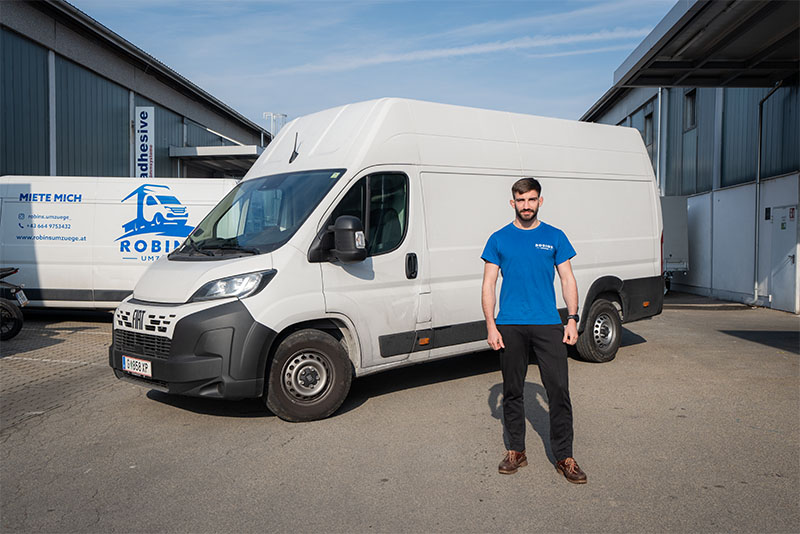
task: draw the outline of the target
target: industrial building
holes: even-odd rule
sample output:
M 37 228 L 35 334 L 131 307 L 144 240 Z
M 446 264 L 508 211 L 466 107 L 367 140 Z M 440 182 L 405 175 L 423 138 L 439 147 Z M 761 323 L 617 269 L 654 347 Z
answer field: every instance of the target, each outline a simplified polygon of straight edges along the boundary
M 159 177 L 242 177 L 272 137 L 268 132 L 70 4 L 61 0 L 0 2 L 0 175 L 118 176 Z
M 680 0 L 614 73 L 614 84 L 580 119 L 586 121 L 635 127 L 642 133 L 663 196 L 684 196 L 688 207 L 689 272 L 677 274 L 672 282 L 673 289 L 800 313 L 800 270 L 798 266 L 798 197 L 800 189 L 800 92 L 797 85 L 800 66 L 800 2 L 792 0 Z M 665 218 L 665 228 L 673 222 Z

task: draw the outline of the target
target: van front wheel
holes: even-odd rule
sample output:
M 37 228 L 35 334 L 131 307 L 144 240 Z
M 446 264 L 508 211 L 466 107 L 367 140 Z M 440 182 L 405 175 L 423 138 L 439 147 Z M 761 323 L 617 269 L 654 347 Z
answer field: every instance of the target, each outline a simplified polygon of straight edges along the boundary
M 278 346 L 270 367 L 266 397 L 266 405 L 272 412 L 283 420 L 295 422 L 308 421 L 326 418 L 338 409 L 348 394 L 352 379 L 351 364 L 343 347 L 333 336 L 318 330 L 301 330 L 290 335 Z
M 613 303 L 604 299 L 598 299 L 590 307 L 584 331 L 580 335 L 577 342 L 578 352 L 583 359 L 592 362 L 607 362 L 613 360 L 620 345 L 622 329 L 619 313 Z

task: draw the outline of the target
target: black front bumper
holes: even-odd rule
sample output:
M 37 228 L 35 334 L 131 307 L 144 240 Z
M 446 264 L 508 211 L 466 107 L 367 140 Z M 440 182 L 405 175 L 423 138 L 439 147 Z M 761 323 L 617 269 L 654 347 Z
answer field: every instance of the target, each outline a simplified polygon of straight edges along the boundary
M 237 300 L 184 317 L 176 323 L 172 339 L 145 332 L 134 332 L 114 328 L 113 343 L 109 348 L 109 363 L 117 377 L 148 387 L 175 394 L 232 399 L 259 397 L 263 394 L 266 362 L 270 347 L 276 336 L 276 332 L 255 321 L 245 306 Z M 151 362 L 152 377 L 143 377 L 123 371 L 122 360 L 123 355 Z

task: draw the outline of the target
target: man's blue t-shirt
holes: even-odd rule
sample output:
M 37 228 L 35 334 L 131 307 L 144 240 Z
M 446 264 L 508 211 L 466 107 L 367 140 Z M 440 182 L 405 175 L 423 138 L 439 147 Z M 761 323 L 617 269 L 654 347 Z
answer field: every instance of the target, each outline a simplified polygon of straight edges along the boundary
M 499 266 L 503 279 L 501 289 L 498 315 L 495 324 L 549 325 L 562 324 L 555 301 L 554 276 L 556 266 L 574 257 L 576 253 L 566 236 L 562 231 L 541 221 L 536 228 L 528 230 L 519 229 L 512 222 L 491 235 L 481 256 L 483 260 Z

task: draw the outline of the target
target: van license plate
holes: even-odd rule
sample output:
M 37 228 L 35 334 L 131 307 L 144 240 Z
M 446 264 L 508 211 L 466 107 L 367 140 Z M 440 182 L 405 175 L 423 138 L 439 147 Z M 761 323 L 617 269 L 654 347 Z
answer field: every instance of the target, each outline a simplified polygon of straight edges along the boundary
M 14 294 L 21 307 L 23 307 L 28 304 L 28 300 L 26 296 L 22 290 L 17 290 Z
M 149 361 L 123 356 L 122 358 L 123 370 L 130 373 L 147 377 L 152 377 L 151 362 Z

